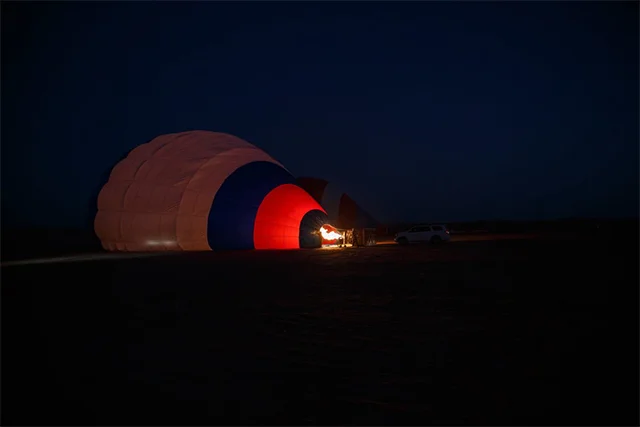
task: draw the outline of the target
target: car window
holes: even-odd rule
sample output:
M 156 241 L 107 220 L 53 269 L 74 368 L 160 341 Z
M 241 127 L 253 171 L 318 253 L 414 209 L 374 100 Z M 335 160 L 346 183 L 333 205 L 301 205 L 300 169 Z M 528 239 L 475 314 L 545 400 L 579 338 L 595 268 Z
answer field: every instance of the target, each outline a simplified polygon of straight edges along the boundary
M 432 227 L 434 231 L 442 231 L 442 227 L 440 226 L 434 226 Z
M 408 232 L 415 232 L 419 231 L 418 228 L 420 227 L 414 227 L 410 229 L 409 228 Z
M 428 226 L 421 226 L 423 227 L 418 227 L 420 232 L 426 232 L 430 231 L 430 227 Z

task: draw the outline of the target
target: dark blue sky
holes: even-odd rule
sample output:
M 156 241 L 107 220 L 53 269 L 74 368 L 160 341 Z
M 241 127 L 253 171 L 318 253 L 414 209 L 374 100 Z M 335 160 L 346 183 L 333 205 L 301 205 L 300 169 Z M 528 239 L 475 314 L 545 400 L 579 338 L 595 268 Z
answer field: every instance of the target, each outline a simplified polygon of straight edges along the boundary
M 202 129 L 232 133 L 263 148 L 297 175 L 317 176 L 341 183 L 361 205 L 383 221 L 460 220 L 490 218 L 509 219 L 638 215 L 638 2 L 388 2 L 282 2 L 210 2 L 2 3 L 2 212 L 5 225 L 82 225 L 92 197 L 103 175 L 126 151 L 163 133 Z

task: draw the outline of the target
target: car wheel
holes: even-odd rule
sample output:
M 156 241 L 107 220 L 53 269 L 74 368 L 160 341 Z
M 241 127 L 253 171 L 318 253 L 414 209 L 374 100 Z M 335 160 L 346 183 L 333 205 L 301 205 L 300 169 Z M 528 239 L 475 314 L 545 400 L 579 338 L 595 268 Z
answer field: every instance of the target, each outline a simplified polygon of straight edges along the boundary
M 402 237 L 398 239 L 398 244 L 403 245 L 405 245 L 409 243 L 407 239 L 404 237 Z
M 441 243 L 442 242 L 442 238 L 440 236 L 434 235 L 436 236 L 432 236 L 430 240 L 430 243 L 435 244 Z

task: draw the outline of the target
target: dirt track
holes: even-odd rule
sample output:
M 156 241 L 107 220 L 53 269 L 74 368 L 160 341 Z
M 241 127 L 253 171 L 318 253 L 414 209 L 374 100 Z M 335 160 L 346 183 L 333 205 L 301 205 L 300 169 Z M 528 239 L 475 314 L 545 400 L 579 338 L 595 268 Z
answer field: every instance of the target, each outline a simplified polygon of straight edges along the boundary
M 459 241 L 447 245 L 289 251 L 202 253 L 135 259 L 3 268 L 3 424 L 166 424 L 525 424 L 638 425 L 638 284 L 637 249 L 632 241 L 531 239 Z

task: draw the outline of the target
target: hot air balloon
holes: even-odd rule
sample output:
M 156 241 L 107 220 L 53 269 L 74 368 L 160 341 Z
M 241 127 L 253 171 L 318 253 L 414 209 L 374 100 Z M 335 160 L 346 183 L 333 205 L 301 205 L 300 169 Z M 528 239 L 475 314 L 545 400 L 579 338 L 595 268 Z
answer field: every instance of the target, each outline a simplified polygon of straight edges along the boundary
M 228 134 L 205 131 L 191 131 L 160 136 L 134 149 L 112 169 L 108 180 L 98 194 L 98 209 L 94 223 L 95 231 L 105 249 L 113 251 L 200 250 L 235 249 L 288 249 L 319 246 L 321 242 L 317 232 L 327 220 L 326 211 L 308 193 L 295 183 L 295 178 L 278 162 L 262 150 L 239 138 Z
M 380 224 L 370 214 L 359 206 L 340 186 L 322 179 L 310 177 L 299 177 L 296 181 L 297 184 L 308 192 L 325 210 L 328 216 L 328 221 L 339 228 L 353 230 L 352 234 L 347 233 L 353 244 L 363 245 L 367 246 L 371 245 L 375 245 L 375 230 Z M 334 244 L 336 241 L 324 237 L 322 244 Z
M 306 190 L 325 210 L 328 216 L 329 223 L 339 228 L 347 229 L 356 228 L 360 229 L 369 228 L 377 228 L 378 222 L 368 212 L 363 209 L 338 185 L 320 178 L 306 177 L 299 177 L 296 181 L 297 185 Z

